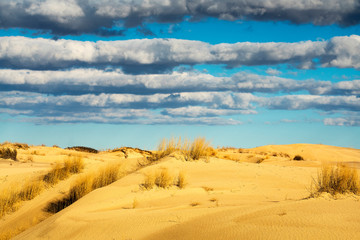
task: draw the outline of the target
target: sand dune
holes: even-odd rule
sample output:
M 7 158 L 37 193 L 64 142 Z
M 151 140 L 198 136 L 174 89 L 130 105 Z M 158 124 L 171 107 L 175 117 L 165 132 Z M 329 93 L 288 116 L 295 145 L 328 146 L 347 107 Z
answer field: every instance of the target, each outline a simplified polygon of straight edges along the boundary
M 28 221 L 29 227 L 32 220 L 34 225 L 13 239 L 360 239 L 360 196 L 350 195 L 341 196 L 335 199 L 326 193 L 317 198 L 308 198 L 312 177 L 316 177 L 319 167 L 325 162 L 344 162 L 356 165 L 360 163 L 360 150 L 321 145 L 295 144 L 296 145 L 266 146 L 250 149 L 224 149 L 216 156 L 196 161 L 184 161 L 179 154 L 175 153 L 150 165 L 138 165 L 139 161 L 145 161 L 144 154 L 130 149 L 126 155 L 121 152 L 101 152 L 97 154 L 81 153 L 85 159 L 86 165 L 84 172 L 95 171 L 101 166 L 112 161 L 122 161 L 127 175 L 110 185 L 95 190 L 63 210 L 52 215 L 43 211 L 44 207 L 52 200 L 63 196 L 77 176 L 73 176 L 41 194 L 33 200 L 23 203 L 19 210 L 4 217 L 0 222 L 0 230 L 8 229 L 19 220 Z M 172 177 L 184 172 L 187 184 L 183 189 L 173 186 L 167 189 L 156 187 L 148 191 L 142 185 L 146 174 L 166 168 Z M 39 167 L 35 164 L 45 163 L 50 164 L 50 160 L 37 159 L 32 162 L 34 174 L 45 171 L 47 167 Z M 49 155 L 68 152 L 60 149 L 44 148 Z M 305 161 L 290 160 L 296 155 L 304 156 Z M 14 171 L 21 168 L 20 163 L 12 165 Z M 22 152 L 25 159 L 27 152 L 34 151 L 30 149 Z M 261 163 L 253 162 L 260 157 Z M 41 222 L 33 221 L 34 216 Z

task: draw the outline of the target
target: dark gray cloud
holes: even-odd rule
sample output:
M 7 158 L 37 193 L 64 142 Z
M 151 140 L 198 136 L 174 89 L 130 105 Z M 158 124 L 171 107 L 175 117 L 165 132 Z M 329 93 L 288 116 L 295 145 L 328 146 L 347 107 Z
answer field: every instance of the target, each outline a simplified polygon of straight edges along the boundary
M 315 95 L 360 95 L 360 80 L 344 81 L 333 83 L 331 81 L 301 80 L 296 80 L 274 76 L 265 76 L 243 72 L 236 73 L 230 77 L 218 77 L 208 74 L 196 72 L 174 72 L 167 74 L 157 74 L 133 75 L 125 74 L 119 70 L 109 71 L 89 68 L 91 69 L 77 69 L 61 71 L 11 70 L 13 69 L 0 69 L 0 91 L 17 91 L 34 92 L 57 95 L 76 95 L 110 93 L 125 93 L 145 95 L 159 93 L 198 92 L 217 92 L 226 91 L 255 93 L 253 92 L 270 93 L 292 93 L 300 91 L 305 91 Z
M 266 43 L 258 43 L 242 42 L 231 44 L 223 44 L 211 45 L 205 42 L 174 39 L 140 39 L 120 41 L 99 41 L 95 42 L 68 40 L 55 40 L 39 38 L 35 39 L 23 37 L 0 37 L 0 66 L 11 68 L 21 68 L 45 70 L 75 67 L 94 67 L 103 68 L 107 66 L 122 67 L 124 72 L 134 74 L 171 72 L 174 67 L 184 65 L 209 64 L 219 64 L 231 68 L 238 67 L 244 65 L 248 66 L 267 65 L 288 64 L 300 68 L 312 68 L 320 66 L 315 61 L 320 60 L 322 67 L 354 68 L 360 70 L 360 36 L 354 35 L 347 37 L 335 37 L 327 41 L 311 41 L 292 43 L 276 43 L 272 42 Z
M 360 9 L 359 2 L 354 0 L 320 0 L 316 1 L 302 0 L 275 0 L 271 1 L 255 0 L 211 0 L 207 1 L 197 0 L 154 0 L 150 1 L 144 0 L 135 1 L 121 0 L 65 0 L 61 1 L 53 0 L 0 0 L 0 18 L 1 28 L 24 28 L 44 30 L 59 35 L 90 33 L 107 35 L 106 29 L 109 29 L 120 22 L 124 23 L 125 28 L 143 25 L 147 22 L 178 22 L 183 21 L 185 16 L 189 16 L 194 20 L 210 17 L 234 21 L 241 19 L 263 21 L 289 21 L 296 24 L 311 23 L 318 25 L 338 24 L 344 26 L 357 25 L 360 21 Z

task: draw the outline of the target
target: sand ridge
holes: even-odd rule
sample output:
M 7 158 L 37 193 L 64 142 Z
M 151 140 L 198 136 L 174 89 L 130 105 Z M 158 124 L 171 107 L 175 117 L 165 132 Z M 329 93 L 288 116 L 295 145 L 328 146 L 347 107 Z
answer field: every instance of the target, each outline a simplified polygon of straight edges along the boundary
M 349 195 L 337 200 L 325 195 L 318 198 L 308 198 L 311 181 L 316 175 L 320 167 L 326 159 L 335 162 L 343 155 L 340 161 L 360 163 L 360 150 L 320 145 L 299 145 L 267 146 L 251 149 L 244 149 L 242 153 L 233 149 L 223 150 L 227 154 L 245 154 L 243 159 L 248 160 L 247 155 L 263 156 L 264 160 L 260 163 L 225 159 L 214 156 L 197 161 L 185 161 L 174 154 L 167 157 L 156 163 L 136 169 L 137 163 L 142 157 L 135 151 L 126 157 L 120 152 L 102 152 L 98 154 L 85 154 L 88 162 L 86 170 L 92 170 L 109 161 L 125 161 L 128 167 L 129 174 L 108 186 L 93 191 L 67 208 L 37 224 L 14 238 L 15 239 L 190 239 L 360 239 L 360 204 L 359 197 Z M 173 185 L 169 189 L 155 188 L 147 190 L 142 187 L 145 174 L 165 168 L 174 176 L 181 171 L 185 173 L 187 184 L 182 190 Z M 25 204 L 19 211 L 7 216 L 2 222 L 1 228 L 10 216 L 24 217 L 25 209 L 31 209 L 31 201 L 38 202 L 45 196 L 50 196 L 55 193 L 47 192 Z M 52 191 L 66 191 L 66 186 L 74 179 L 70 179 L 56 186 Z M 297 154 L 304 156 L 305 161 L 295 161 L 290 159 Z M 290 157 L 274 156 L 273 152 L 288 154 Z

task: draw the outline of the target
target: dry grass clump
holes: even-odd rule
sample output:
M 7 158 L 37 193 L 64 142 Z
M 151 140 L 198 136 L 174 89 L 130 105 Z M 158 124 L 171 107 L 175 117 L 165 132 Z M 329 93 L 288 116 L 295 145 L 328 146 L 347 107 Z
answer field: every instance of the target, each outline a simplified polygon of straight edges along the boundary
M 20 187 L 21 186 L 12 186 L 7 189 L 3 190 L 1 194 L 0 195 L 0 217 L 1 217 L 7 213 L 16 210 L 20 202 L 30 200 L 36 197 L 44 188 L 44 183 L 40 180 L 32 180 L 34 181 L 28 180 L 25 184 Z
M 202 203 L 198 202 L 194 202 L 190 203 L 190 206 L 194 207 L 197 206 L 198 206 Z
M 305 159 L 301 156 L 299 155 L 295 155 L 297 156 L 294 156 L 293 160 L 299 161 L 303 161 Z
M 95 189 L 103 187 L 108 185 L 118 180 L 119 176 L 119 168 L 121 167 L 117 164 L 115 165 L 109 165 L 106 167 L 95 176 L 94 177 L 92 181 L 92 189 Z
M 155 185 L 161 188 L 167 188 L 171 186 L 174 182 L 174 177 L 170 175 L 169 171 L 166 169 L 162 169 L 162 170 L 158 172 L 155 178 Z
M 4 148 L 0 149 L 0 158 L 9 159 L 15 160 L 15 161 L 17 160 L 16 156 L 17 158 L 17 150 L 15 149 L 12 150 L 12 149 L 5 147 L 7 148 Z
M 215 156 L 216 152 L 204 138 L 196 138 L 192 143 L 187 139 L 182 140 L 180 136 L 178 139 L 172 138 L 169 140 L 163 139 L 158 146 L 157 151 L 153 156 L 149 158 L 151 161 L 155 161 L 167 156 L 176 151 L 183 153 L 186 161 L 194 160 L 198 160 L 202 157 L 211 156 Z
M 94 153 L 98 153 L 98 150 L 88 147 L 82 146 L 74 146 L 72 147 L 68 147 L 64 149 L 66 149 L 78 151 L 83 152 Z
M 185 174 L 181 171 L 177 177 L 171 174 L 170 173 L 168 169 L 164 168 L 160 170 L 158 170 L 154 173 L 149 173 L 145 174 L 145 176 L 144 183 L 140 185 L 148 190 L 149 190 L 156 186 L 162 188 L 168 188 L 171 186 L 176 186 L 180 188 L 184 188 L 186 184 Z
M 185 186 L 187 184 L 185 175 L 183 171 L 181 171 L 178 176 L 177 179 L 176 183 L 175 185 L 181 189 L 183 189 Z
M 261 158 L 263 157 L 259 158 L 256 160 L 257 165 L 258 164 L 262 163 L 265 159 L 266 158 Z
M 25 201 L 30 200 L 34 198 L 41 193 L 41 192 L 44 188 L 44 182 L 40 180 L 37 180 L 33 181 L 27 181 L 18 192 L 17 196 L 20 200 L 21 201 Z
M 84 167 L 84 162 L 82 158 L 83 157 L 75 156 L 73 157 L 69 157 L 66 161 L 65 159 L 64 164 L 56 163 L 48 173 L 43 177 L 43 181 L 51 185 L 53 185 L 57 183 L 61 180 L 63 180 L 67 178 L 72 174 L 80 173 Z
M 100 170 L 96 173 L 90 173 L 79 177 L 71 187 L 67 196 L 62 199 L 56 201 L 49 204 L 47 208 L 47 212 L 56 213 L 67 207 L 95 189 L 103 187 L 108 185 L 118 180 L 120 176 L 119 172 L 121 165 L 119 164 L 111 164 L 106 167 Z
M 208 156 L 208 150 L 209 152 L 210 144 L 204 139 L 206 138 L 196 138 L 191 145 L 189 149 L 185 150 L 186 154 L 190 159 L 197 160 L 201 158 L 199 157 Z
M 332 195 L 348 193 L 359 194 L 360 192 L 360 184 L 358 175 L 356 169 L 348 168 L 350 167 L 340 164 L 334 166 L 325 165 L 318 174 L 317 179 L 313 179 L 313 184 L 311 192 L 311 197 L 317 196 L 324 192 L 330 193 Z
M 78 157 L 74 157 L 64 161 L 64 164 L 55 164 L 51 170 L 45 175 L 39 179 L 27 180 L 24 185 L 15 186 L 11 186 L 3 191 L 0 195 L 0 217 L 4 215 L 8 212 L 14 211 L 19 206 L 20 202 L 30 200 L 34 198 L 42 192 L 46 185 L 53 185 L 60 181 L 65 179 L 72 174 L 79 173 L 84 167 L 84 163 L 82 158 Z
M 9 147 L 17 149 L 22 149 L 27 150 L 29 147 L 29 145 L 25 143 L 16 143 L 18 142 L 13 143 L 6 141 L 2 143 L 1 142 L 0 146 L 5 147 Z

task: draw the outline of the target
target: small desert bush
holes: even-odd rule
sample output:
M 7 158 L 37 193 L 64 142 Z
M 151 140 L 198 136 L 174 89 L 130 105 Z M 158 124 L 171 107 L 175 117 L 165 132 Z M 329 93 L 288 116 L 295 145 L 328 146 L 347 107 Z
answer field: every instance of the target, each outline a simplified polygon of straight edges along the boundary
M 154 173 L 149 173 L 145 174 L 145 176 L 144 183 L 140 185 L 142 186 L 148 190 L 152 189 L 155 186 L 162 188 L 168 188 L 173 185 L 178 187 L 180 188 L 184 188 L 186 184 L 185 176 L 183 172 L 180 172 L 178 176 L 177 177 L 171 174 L 168 169 L 164 168 L 165 169 L 160 169 L 158 170 Z
M 64 165 L 65 171 L 69 171 L 68 172 L 73 174 L 80 173 L 84 167 L 84 161 L 82 157 L 80 156 L 75 156 L 71 158 L 69 158 L 64 161 Z
M 177 178 L 176 185 L 178 187 L 181 189 L 183 189 L 184 188 L 186 184 L 186 180 L 184 172 L 181 171 L 178 176 Z
M 178 139 L 172 138 L 169 140 L 163 139 L 158 146 L 157 151 L 149 160 L 155 161 L 167 156 L 176 151 L 183 153 L 186 161 L 197 160 L 202 157 L 211 156 L 215 156 L 216 152 L 204 138 L 196 138 L 192 143 L 187 139 L 182 140 L 180 136 Z
M 165 138 L 161 140 L 157 148 L 157 149 L 156 153 L 152 155 L 151 160 L 154 161 L 158 160 L 169 155 L 174 152 L 181 149 L 181 138 L 180 138 L 177 140 L 174 138 L 167 140 Z
M 92 189 L 95 189 L 103 187 L 108 185 L 118 180 L 119 176 L 119 170 L 120 166 L 119 164 L 113 165 L 115 164 L 110 164 L 112 165 L 109 165 L 102 170 L 95 176 L 94 177 L 92 181 Z
M 7 148 L 3 148 L 1 149 L 0 150 L 0 158 L 9 159 L 16 160 L 17 154 L 17 150 L 15 149 L 11 150 L 13 149 Z
M 299 155 L 295 155 L 297 156 L 294 156 L 293 160 L 301 161 L 305 159 L 301 156 Z
M 37 180 L 33 181 L 29 181 L 25 183 L 19 191 L 17 195 L 19 196 L 17 196 L 20 200 L 21 201 L 25 201 L 30 200 L 34 198 L 41 193 L 44 188 L 44 182 L 40 180 Z
M 93 190 L 92 183 L 93 177 L 85 176 L 81 176 L 81 177 L 77 179 L 75 183 L 71 188 L 69 192 L 68 203 L 70 203 L 69 205 L 74 202 L 81 198 Z
M 53 185 L 57 183 L 57 182 L 66 178 L 71 174 L 80 172 L 84 168 L 84 164 L 82 158 L 71 158 L 64 161 L 63 165 L 58 163 L 54 165 L 50 171 L 42 177 L 38 179 L 26 180 L 24 184 L 20 186 L 12 186 L 7 189 L 3 190 L 0 196 L 0 217 L 7 213 L 15 210 L 18 206 L 20 202 L 30 200 L 34 198 L 42 192 L 46 184 Z
M 149 173 L 145 174 L 145 176 L 144 183 L 142 184 L 145 189 L 152 189 L 155 185 L 155 178 L 156 178 L 155 174 L 151 173 Z
M 68 147 L 64 149 L 79 151 L 82 152 L 94 153 L 98 153 L 98 150 L 88 147 L 82 146 L 72 146 L 74 147 Z
M 43 181 L 51 185 L 53 185 L 57 183 L 61 180 L 63 180 L 67 178 L 72 174 L 80 173 L 84 167 L 84 162 L 82 158 L 83 157 L 75 156 L 73 157 L 69 157 L 66 161 L 65 159 L 64 164 L 56 163 L 48 173 L 43 177 Z
M 206 138 L 196 138 L 191 145 L 190 149 L 188 151 L 188 156 L 191 158 L 189 159 L 197 160 L 201 158 L 199 157 L 207 156 L 208 150 L 210 146 L 208 142 L 204 139 Z
M 320 172 L 319 171 L 316 181 L 314 178 L 311 192 L 311 196 L 316 196 L 324 192 L 330 193 L 332 195 L 348 193 L 360 194 L 360 184 L 358 175 L 356 169 L 348 168 L 350 167 L 340 164 L 335 166 L 331 166 L 327 165 L 323 166 Z
M 40 180 L 28 180 L 24 185 L 20 186 L 12 186 L 7 189 L 4 189 L 0 195 L 0 217 L 4 215 L 8 212 L 14 211 L 18 206 L 21 201 L 25 201 L 30 200 L 34 198 L 41 193 L 41 192 L 44 188 L 44 183 Z
M 158 172 L 155 178 L 155 185 L 162 188 L 167 188 L 173 184 L 174 182 L 174 177 L 170 175 L 168 169 L 162 169 L 162 170 Z
M 118 164 L 111 164 L 106 167 L 102 169 L 95 173 L 90 173 L 79 177 L 71 187 L 67 196 L 62 199 L 53 202 L 48 205 L 47 211 L 52 213 L 56 213 L 67 207 L 95 189 L 103 187 L 108 185 L 118 180 L 120 176 L 119 171 L 122 165 Z

